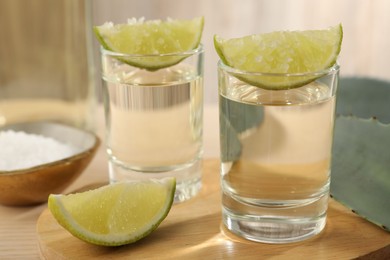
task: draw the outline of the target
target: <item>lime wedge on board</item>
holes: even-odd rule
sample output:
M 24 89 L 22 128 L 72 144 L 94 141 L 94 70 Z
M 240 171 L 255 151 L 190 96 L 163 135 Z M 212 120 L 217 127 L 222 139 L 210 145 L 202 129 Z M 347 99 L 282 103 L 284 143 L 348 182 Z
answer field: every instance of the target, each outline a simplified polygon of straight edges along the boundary
M 148 235 L 157 228 L 167 215 L 172 205 L 176 186 L 176 182 L 174 178 L 167 178 L 160 180 L 154 180 L 138 182 L 120 182 L 102 187 L 97 189 L 84 192 L 66 195 L 49 195 L 48 204 L 49 209 L 58 223 L 76 237 L 86 242 L 98 245 L 111 246 L 117 246 L 135 242 Z

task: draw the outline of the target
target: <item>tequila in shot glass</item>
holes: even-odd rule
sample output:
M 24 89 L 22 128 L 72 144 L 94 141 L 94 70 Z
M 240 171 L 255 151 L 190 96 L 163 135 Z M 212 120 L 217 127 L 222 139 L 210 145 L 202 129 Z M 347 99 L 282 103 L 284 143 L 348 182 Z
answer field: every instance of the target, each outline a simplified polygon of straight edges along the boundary
M 300 88 L 288 90 L 264 90 L 241 81 L 228 72 L 232 69 L 220 62 L 219 67 L 220 78 L 219 95 L 221 146 L 221 166 L 223 199 L 223 221 L 227 227 L 249 239 L 265 242 L 291 242 L 309 237 L 320 232 L 325 225 L 329 192 L 331 153 L 333 131 L 336 88 L 337 84 L 338 66 L 333 67 L 327 71 L 325 76 Z
M 335 98 L 338 80 L 339 66 L 336 64 L 318 71 L 302 73 L 271 73 L 251 72 L 226 65 L 223 60 L 218 62 L 219 87 L 222 205 L 223 224 L 231 231 L 247 239 L 267 243 L 284 243 L 304 240 L 320 232 L 325 226 L 329 195 L 331 156 L 335 108 Z M 288 86 L 292 82 L 299 85 Z M 221 55 L 225 61 L 229 59 Z
M 102 64 L 103 90 L 106 124 L 106 144 L 109 161 L 109 171 L 110 183 L 125 180 L 137 180 L 154 178 L 175 177 L 177 184 L 175 198 L 175 202 L 184 201 L 196 195 L 201 188 L 202 140 L 203 112 L 203 48 L 200 43 L 196 48 L 187 51 L 161 54 L 127 54 L 110 51 L 101 47 Z M 162 62 L 173 63 L 168 66 L 161 67 Z M 140 68 L 139 64 L 148 65 L 149 69 Z M 155 64 L 158 68 L 149 68 Z

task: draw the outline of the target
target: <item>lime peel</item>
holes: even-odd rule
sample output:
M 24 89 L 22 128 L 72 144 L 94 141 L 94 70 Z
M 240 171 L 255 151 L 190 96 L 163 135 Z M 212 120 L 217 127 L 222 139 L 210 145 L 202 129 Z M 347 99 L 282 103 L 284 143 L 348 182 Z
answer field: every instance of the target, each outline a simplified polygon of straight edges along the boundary
M 115 25 L 111 22 L 107 22 L 100 26 L 95 26 L 93 29 L 96 37 L 104 49 L 112 52 L 122 54 L 116 58 L 134 67 L 150 70 L 156 70 L 172 66 L 176 64 L 191 55 L 190 51 L 197 49 L 199 47 L 204 25 L 204 17 L 198 17 L 190 20 L 176 20 L 168 18 L 166 21 L 158 20 L 150 20 L 146 21 L 142 18 L 138 19 L 133 18 L 128 20 L 128 24 L 117 24 Z
M 104 186 L 97 189 L 75 194 L 65 195 L 60 195 L 50 194 L 48 201 L 48 205 L 49 209 L 58 223 L 76 237 L 86 242 L 98 245 L 111 246 L 118 246 L 135 242 L 145 237 L 155 230 L 168 214 L 173 204 L 176 185 L 175 178 L 167 178 L 160 180 L 153 180 L 137 182 L 122 182 Z
M 240 38 L 227 39 L 223 39 L 217 35 L 214 36 L 214 45 L 217 53 L 224 64 L 232 68 L 229 72 L 242 81 L 261 88 L 273 90 L 279 90 L 295 88 L 305 85 L 327 73 L 336 64 L 337 58 L 340 52 L 343 35 L 342 25 L 340 24 L 324 30 L 292 31 L 281 31 L 263 34 L 251 35 Z

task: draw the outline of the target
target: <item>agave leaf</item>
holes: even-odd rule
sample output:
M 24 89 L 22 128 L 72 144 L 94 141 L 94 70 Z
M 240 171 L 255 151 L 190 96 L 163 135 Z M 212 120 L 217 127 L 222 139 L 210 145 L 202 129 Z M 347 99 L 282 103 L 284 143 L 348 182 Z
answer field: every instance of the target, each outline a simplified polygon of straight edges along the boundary
M 344 115 L 353 115 L 360 118 L 368 119 L 374 117 L 383 123 L 390 123 L 390 83 L 382 80 L 367 78 L 360 78 L 352 77 L 350 78 L 340 78 L 339 83 L 339 87 L 337 95 L 337 114 Z
M 221 154 L 221 161 L 224 162 L 229 162 L 238 160 L 241 154 L 242 146 L 240 140 L 238 139 L 238 135 L 237 131 L 233 128 L 229 121 L 226 117 L 225 114 L 221 113 L 220 116 L 220 144 L 222 153 Z
M 390 232 L 390 155 L 389 151 L 390 143 L 390 125 L 382 122 L 390 123 L 390 83 L 373 79 L 361 78 L 346 78 L 340 80 L 336 113 L 338 114 L 335 125 L 333 152 L 331 195 L 340 202 L 362 217 Z
M 221 158 L 222 162 L 234 161 L 238 160 L 241 154 L 242 147 L 241 143 L 239 139 L 239 135 L 243 132 L 253 127 L 257 127 L 261 123 L 263 119 L 263 108 L 258 106 L 240 103 L 220 96 L 219 105 L 220 103 L 220 132 Z

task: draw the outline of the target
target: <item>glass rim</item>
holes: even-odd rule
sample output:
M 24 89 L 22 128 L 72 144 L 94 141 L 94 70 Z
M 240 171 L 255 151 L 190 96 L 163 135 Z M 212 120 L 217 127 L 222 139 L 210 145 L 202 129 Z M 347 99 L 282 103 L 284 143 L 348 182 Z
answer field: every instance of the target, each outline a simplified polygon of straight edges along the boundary
M 129 54 L 112 51 L 106 49 L 102 46 L 100 46 L 101 53 L 104 55 L 114 56 L 117 57 L 138 58 L 148 58 L 163 57 L 184 56 L 188 57 L 193 55 L 203 53 L 204 51 L 203 45 L 204 44 L 200 43 L 197 48 L 188 51 L 178 52 L 159 54 Z
M 318 76 L 330 74 L 339 71 L 340 67 L 338 63 L 337 62 L 332 66 L 326 69 L 313 72 L 295 73 L 282 73 L 260 72 L 256 72 L 246 71 L 234 68 L 227 65 L 221 60 L 219 60 L 218 63 L 218 68 L 224 70 L 229 73 L 236 75 L 249 75 L 258 76 L 279 77 L 301 77 L 314 76 Z

